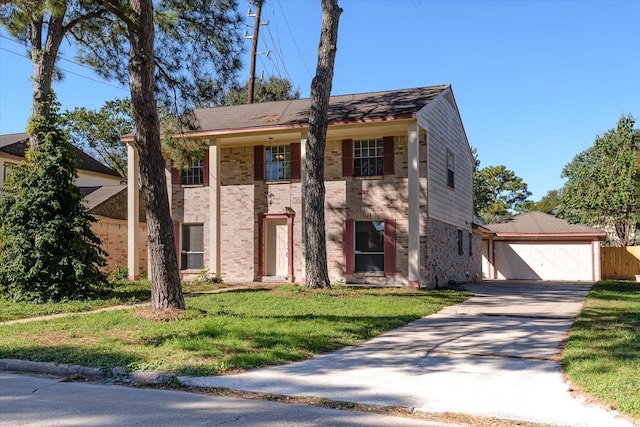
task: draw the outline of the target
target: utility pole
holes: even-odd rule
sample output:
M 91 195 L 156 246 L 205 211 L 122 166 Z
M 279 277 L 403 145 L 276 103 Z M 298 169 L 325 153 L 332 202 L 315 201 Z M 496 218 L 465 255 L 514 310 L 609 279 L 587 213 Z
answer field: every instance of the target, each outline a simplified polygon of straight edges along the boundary
M 261 10 L 262 4 L 264 0 L 255 0 L 254 3 L 256 7 L 256 11 L 253 15 L 249 9 L 248 17 L 255 17 L 254 30 L 252 40 L 252 45 L 250 67 L 250 73 L 248 85 L 248 104 L 253 103 L 254 95 L 255 69 L 255 64 L 257 52 L 258 39 L 260 24 L 261 14 Z

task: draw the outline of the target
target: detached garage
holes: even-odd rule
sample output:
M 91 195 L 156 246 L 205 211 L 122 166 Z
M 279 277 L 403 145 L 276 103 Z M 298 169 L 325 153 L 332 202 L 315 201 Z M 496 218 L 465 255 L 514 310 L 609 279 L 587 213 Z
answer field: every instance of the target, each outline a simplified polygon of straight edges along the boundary
M 550 280 L 573 281 L 593 281 L 600 280 L 600 243 L 605 237 L 605 232 L 580 224 L 572 224 L 548 214 L 533 211 L 517 216 L 503 223 L 486 225 L 483 235 L 483 278 L 490 280 Z

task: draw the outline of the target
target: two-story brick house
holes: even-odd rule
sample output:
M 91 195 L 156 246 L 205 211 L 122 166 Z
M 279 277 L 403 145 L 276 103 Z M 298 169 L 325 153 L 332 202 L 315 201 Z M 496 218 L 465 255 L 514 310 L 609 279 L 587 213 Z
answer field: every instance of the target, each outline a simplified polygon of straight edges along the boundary
M 450 85 L 437 86 L 331 97 L 330 103 L 325 158 L 327 256 L 330 280 L 391 286 L 426 287 L 481 278 L 481 238 L 472 228 L 473 215 L 472 188 L 473 158 Z M 185 278 L 196 273 L 203 267 L 222 275 L 226 281 L 304 281 L 304 272 L 301 182 L 310 99 L 302 99 L 195 110 L 198 129 L 190 135 L 208 141 L 208 149 L 203 159 L 186 170 L 166 170 L 179 264 Z M 130 221 L 130 273 L 133 277 L 139 269 L 136 261 L 142 235 Z M 130 145 L 129 188 L 137 181 L 137 153 Z M 137 192 L 131 192 L 129 207 L 133 216 L 138 203 Z

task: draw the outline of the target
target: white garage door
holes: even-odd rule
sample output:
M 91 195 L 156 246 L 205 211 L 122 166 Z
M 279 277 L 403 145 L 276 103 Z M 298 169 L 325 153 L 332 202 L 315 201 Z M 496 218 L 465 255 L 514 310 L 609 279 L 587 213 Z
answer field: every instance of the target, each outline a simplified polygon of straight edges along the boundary
M 494 261 L 498 279 L 549 280 L 572 280 L 589 281 L 593 280 L 593 260 L 591 242 L 571 243 L 543 243 L 539 242 L 531 243 L 507 242 L 495 241 Z

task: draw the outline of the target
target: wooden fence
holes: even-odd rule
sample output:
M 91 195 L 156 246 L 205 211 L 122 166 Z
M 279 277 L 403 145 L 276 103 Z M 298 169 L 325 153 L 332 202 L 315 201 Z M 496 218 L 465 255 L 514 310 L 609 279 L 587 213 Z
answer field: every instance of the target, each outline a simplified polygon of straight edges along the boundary
M 621 280 L 636 280 L 635 276 L 640 274 L 640 246 L 633 246 L 629 247 L 601 247 L 601 273 L 602 279 Z

